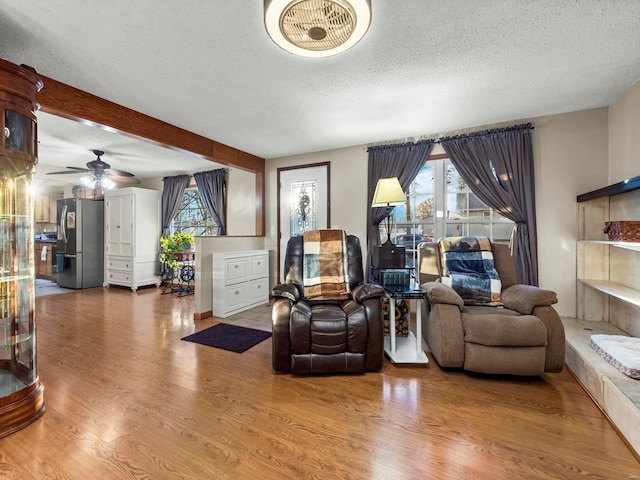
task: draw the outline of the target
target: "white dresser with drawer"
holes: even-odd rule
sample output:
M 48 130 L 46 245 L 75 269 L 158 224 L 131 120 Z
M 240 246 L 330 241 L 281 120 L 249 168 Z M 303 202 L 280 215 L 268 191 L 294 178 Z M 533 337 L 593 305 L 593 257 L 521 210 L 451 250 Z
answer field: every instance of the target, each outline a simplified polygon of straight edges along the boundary
M 249 250 L 251 251 L 227 252 L 213 253 L 213 299 L 212 312 L 214 316 L 224 318 L 259 305 L 267 304 L 269 300 L 269 279 L 268 250 Z

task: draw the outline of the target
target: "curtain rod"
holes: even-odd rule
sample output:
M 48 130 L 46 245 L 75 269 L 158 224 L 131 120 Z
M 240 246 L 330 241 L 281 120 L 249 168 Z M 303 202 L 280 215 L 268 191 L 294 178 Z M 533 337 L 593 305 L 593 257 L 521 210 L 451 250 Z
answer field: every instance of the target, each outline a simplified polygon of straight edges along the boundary
M 391 148 L 415 145 L 425 142 L 431 142 L 435 144 L 441 144 L 442 140 L 446 140 L 469 137 L 485 135 L 494 133 L 505 132 L 513 130 L 528 129 L 532 130 L 536 128 L 530 123 L 521 124 L 505 127 L 491 129 L 453 135 L 449 134 L 438 134 L 436 138 L 426 138 L 426 136 L 414 137 L 410 137 L 403 139 L 398 139 L 380 143 L 372 144 L 374 143 L 367 144 L 367 151 L 374 147 L 387 148 Z
M 174 178 L 182 176 L 188 176 L 189 178 L 193 178 L 193 174 L 188 174 L 184 173 L 186 174 L 182 174 L 171 176 L 169 176 L 163 177 L 163 181 L 166 178 Z M 221 167 L 221 168 L 209 170 L 204 170 L 202 171 L 207 171 L 224 170 L 227 174 L 230 170 L 230 168 L 229 167 Z M 196 173 L 200 173 L 198 172 L 193 172 Z

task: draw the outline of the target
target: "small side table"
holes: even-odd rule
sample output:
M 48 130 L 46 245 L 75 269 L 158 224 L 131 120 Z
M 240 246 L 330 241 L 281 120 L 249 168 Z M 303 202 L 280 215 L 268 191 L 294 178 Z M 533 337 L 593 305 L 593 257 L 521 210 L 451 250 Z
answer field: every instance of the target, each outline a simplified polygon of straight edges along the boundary
M 392 363 L 405 364 L 428 364 L 429 360 L 422 348 L 421 302 L 425 301 L 425 294 L 413 278 L 408 286 L 386 286 L 382 285 L 389 300 L 390 307 L 389 336 L 384 338 L 384 349 L 385 353 Z M 409 312 L 408 324 L 409 330 L 407 337 L 396 337 L 395 318 L 395 299 L 417 300 L 416 317 L 416 336 L 411 330 L 411 313 Z
M 194 264 L 195 256 L 195 252 L 181 252 L 173 254 L 173 260 L 177 263 L 172 269 L 163 263 L 162 280 L 163 288 L 161 294 L 173 293 L 178 293 L 178 296 L 190 295 L 194 293 L 194 285 L 195 269 Z

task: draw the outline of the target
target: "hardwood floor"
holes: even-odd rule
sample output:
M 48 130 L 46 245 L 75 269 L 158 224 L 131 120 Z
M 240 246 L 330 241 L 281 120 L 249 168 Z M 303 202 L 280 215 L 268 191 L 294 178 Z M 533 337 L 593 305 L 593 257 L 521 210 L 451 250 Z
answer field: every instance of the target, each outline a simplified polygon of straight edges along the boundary
M 472 375 L 458 371 L 443 371 L 433 362 L 426 367 L 396 367 L 386 362 L 383 372 L 363 375 L 306 377 L 274 374 L 271 369 L 271 339 L 266 340 L 241 355 L 180 340 L 183 336 L 216 323 L 215 318 L 193 323 L 193 297 L 162 296 L 156 288 L 133 291 L 111 287 L 86 290 L 37 298 L 38 371 L 45 388 L 46 413 L 29 427 L 0 440 L 0 478 L 37 479 L 339 479 L 640 479 L 640 464 L 568 371 L 527 379 Z M 225 322 L 270 329 L 269 307 L 263 307 L 228 318 Z

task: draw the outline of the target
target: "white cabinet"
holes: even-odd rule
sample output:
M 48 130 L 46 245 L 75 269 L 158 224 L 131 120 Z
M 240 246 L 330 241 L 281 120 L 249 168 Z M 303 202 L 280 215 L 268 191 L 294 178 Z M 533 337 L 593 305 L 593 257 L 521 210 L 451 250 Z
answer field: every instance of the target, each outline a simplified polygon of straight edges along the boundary
M 268 269 L 268 252 L 264 250 L 252 250 L 252 251 L 213 253 L 213 316 L 223 318 L 250 308 L 268 303 L 269 299 Z
M 114 285 L 128 286 L 135 291 L 140 286 L 154 284 L 160 286 L 159 267 L 159 238 L 161 234 L 161 191 L 132 187 L 105 191 L 105 267 L 104 282 L 105 286 Z

